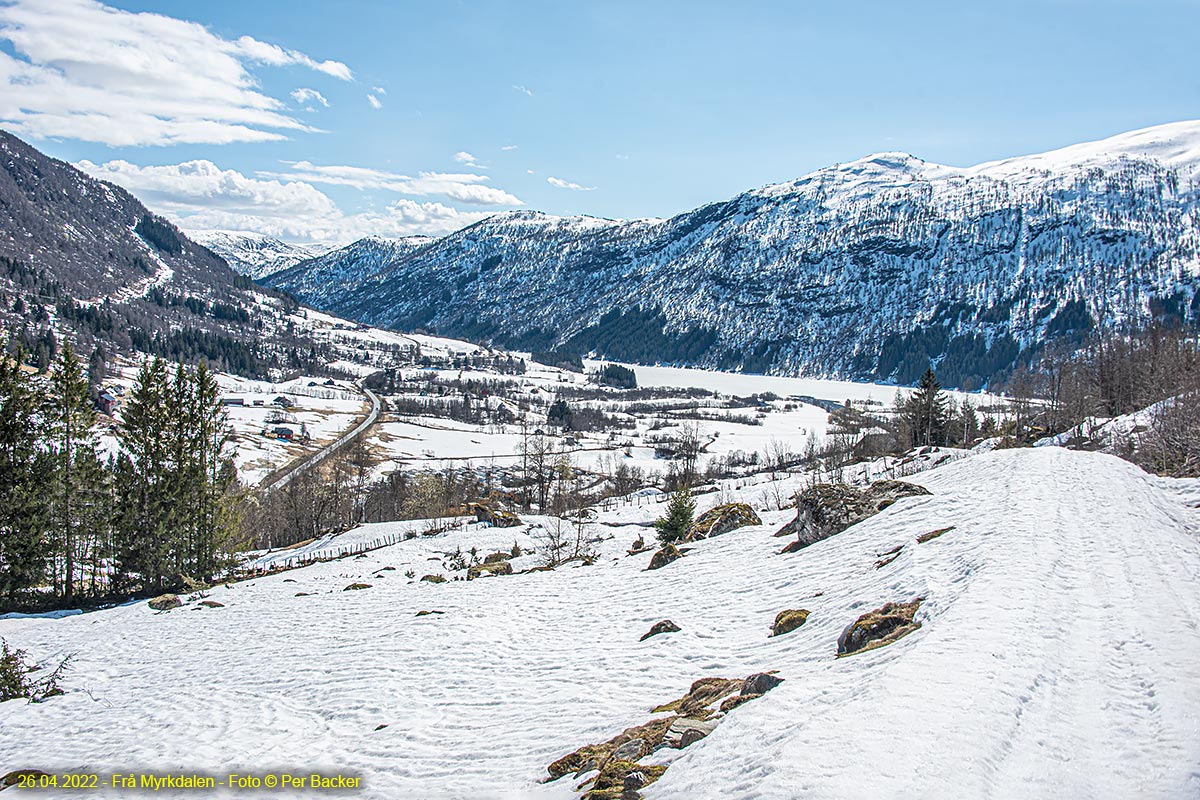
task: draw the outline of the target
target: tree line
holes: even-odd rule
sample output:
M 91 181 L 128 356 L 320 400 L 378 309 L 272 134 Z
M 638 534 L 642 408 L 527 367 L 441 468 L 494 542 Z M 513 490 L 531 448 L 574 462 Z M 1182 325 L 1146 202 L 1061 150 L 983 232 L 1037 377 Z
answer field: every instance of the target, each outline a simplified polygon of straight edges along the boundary
M 211 580 L 225 570 L 237 543 L 240 504 L 236 470 L 226 451 L 230 433 L 220 404 L 216 379 L 204 362 L 193 368 L 153 358 L 144 363 L 130 393 L 119 432 L 103 441 L 90 395 L 89 376 L 66 341 L 48 374 L 32 374 L 24 367 L 25 353 L 0 357 L 0 598 L 13 607 L 48 607 L 65 603 L 85 603 L 184 588 Z

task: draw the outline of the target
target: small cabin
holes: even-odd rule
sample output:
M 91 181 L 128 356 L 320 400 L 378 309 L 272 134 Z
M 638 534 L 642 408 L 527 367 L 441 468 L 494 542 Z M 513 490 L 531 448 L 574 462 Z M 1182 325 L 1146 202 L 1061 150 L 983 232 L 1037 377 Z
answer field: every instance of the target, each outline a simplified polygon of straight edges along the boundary
M 272 400 L 272 404 L 280 408 L 289 408 L 293 407 L 294 403 L 290 398 L 280 395 Z
M 238 397 L 223 397 L 220 401 L 223 406 L 245 406 L 245 402 L 244 398 Z
M 276 439 L 291 441 L 295 435 L 294 430 L 288 427 L 283 427 L 282 426 L 274 428 L 273 432 Z

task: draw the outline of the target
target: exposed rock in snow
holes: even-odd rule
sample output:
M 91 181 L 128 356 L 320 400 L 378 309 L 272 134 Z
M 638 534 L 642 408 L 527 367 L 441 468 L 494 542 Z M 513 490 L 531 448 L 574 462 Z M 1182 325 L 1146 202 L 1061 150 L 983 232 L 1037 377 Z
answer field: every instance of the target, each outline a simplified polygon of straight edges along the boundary
M 844 484 L 817 484 L 801 492 L 797 497 L 797 516 L 792 526 L 797 534 L 797 541 L 790 544 L 783 552 L 792 553 L 814 544 L 882 511 L 902 498 L 929 494 L 928 490 L 918 485 L 895 480 L 882 480 L 862 489 Z
M 715 507 L 700 515 L 689 529 L 683 541 L 691 542 L 723 534 L 739 528 L 754 525 L 761 525 L 762 521 L 749 505 L 744 503 L 727 503 Z
M 837 642 L 837 651 L 840 656 L 884 646 L 920 628 L 921 622 L 913 620 L 923 598 L 919 598 L 911 602 L 889 603 L 875 610 L 861 616 L 857 620 L 846 627 Z

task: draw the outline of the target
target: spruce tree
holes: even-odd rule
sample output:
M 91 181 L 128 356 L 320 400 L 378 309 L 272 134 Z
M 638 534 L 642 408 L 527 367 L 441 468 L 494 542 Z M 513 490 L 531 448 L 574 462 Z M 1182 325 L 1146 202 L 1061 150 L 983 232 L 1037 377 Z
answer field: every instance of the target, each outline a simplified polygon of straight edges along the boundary
M 20 366 L 26 354 L 19 347 L 12 357 L 0 356 L 0 593 L 11 598 L 21 591 L 40 585 L 46 576 L 48 539 L 50 534 L 50 509 L 45 497 L 49 473 L 49 462 L 39 444 L 43 431 L 38 400 Z
M 672 493 L 665 514 L 654 522 L 654 526 L 657 530 L 657 538 L 664 544 L 668 544 L 682 541 L 686 535 L 693 522 L 695 505 L 688 488 L 684 486 Z
M 62 597 L 74 597 L 76 574 L 76 554 L 81 542 L 86 542 L 90 538 L 84 529 L 82 509 L 94 491 L 96 456 L 95 413 L 90 403 L 88 381 L 69 341 L 64 342 L 56 368 L 51 378 L 46 413 L 48 423 L 49 451 L 54 469 L 53 505 L 57 548 L 63 563 Z
M 942 389 L 931 366 L 923 374 L 916 390 L 910 395 L 903 408 L 902 418 L 911 435 L 914 447 L 945 444 L 948 421 L 947 406 L 948 399 Z
M 120 438 L 122 451 L 117 463 L 117 493 L 124 501 L 115 533 L 116 554 L 121 578 L 126 581 L 136 575 L 142 590 L 161 591 L 166 582 L 174 542 L 168 524 L 173 499 L 169 493 L 168 467 L 171 454 L 166 436 L 171 410 L 168 401 L 169 389 L 166 364 L 156 357 L 143 364 L 123 415 L 123 430 Z

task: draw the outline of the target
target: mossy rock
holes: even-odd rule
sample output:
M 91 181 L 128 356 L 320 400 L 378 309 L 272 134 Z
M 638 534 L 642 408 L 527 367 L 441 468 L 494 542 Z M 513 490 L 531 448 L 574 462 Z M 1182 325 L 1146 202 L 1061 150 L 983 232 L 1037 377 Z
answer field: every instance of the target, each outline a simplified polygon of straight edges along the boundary
M 417 612 L 416 616 L 420 617 L 430 615 L 440 615 L 445 613 L 439 610 L 422 610 Z
M 510 552 L 498 551 L 500 552 L 495 552 L 488 555 L 483 559 L 483 564 L 490 564 L 508 561 L 512 556 Z
M 762 521 L 750 506 L 744 503 L 728 503 L 714 507 L 697 518 L 686 534 L 684 540 L 690 542 L 723 534 L 739 528 L 755 525 L 761 525 Z
M 357 582 L 347 585 L 342 591 L 350 591 L 367 589 L 372 588 L 372 585 L 364 583 Z
M 888 565 L 897 559 L 902 551 L 904 545 L 899 545 L 892 549 L 881 554 L 879 559 L 875 565 L 875 569 L 880 569 Z
M 916 540 L 918 544 L 922 544 L 939 537 L 948 532 L 955 530 L 955 526 L 947 526 L 949 527 L 940 528 L 918 536 Z
M 20 769 L 11 771 L 0 778 L 0 790 L 19 785 L 22 779 L 47 777 L 50 775 L 43 771 L 35 769 Z
M 657 781 L 665 772 L 668 767 L 661 765 L 644 765 L 634 761 L 616 760 L 614 759 L 605 764 L 595 779 L 590 790 L 584 794 L 584 800 L 602 800 L 608 798 L 619 798 L 626 793 L 633 792 Z
M 585 745 L 553 762 L 547 769 L 551 781 L 566 775 L 602 767 L 619 747 L 634 739 L 642 740 L 645 752 L 650 752 L 662 743 L 668 729 L 676 717 L 669 716 L 626 729 L 616 736 L 603 743 Z
M 224 604 L 217 601 L 211 600 L 205 600 L 200 601 L 199 605 L 210 608 L 221 608 L 225 607 Z
M 468 579 L 473 579 L 484 576 L 493 575 L 510 575 L 514 573 L 510 561 L 499 561 L 489 563 L 477 564 L 468 568 Z
M 837 655 L 841 657 L 885 646 L 920 628 L 921 623 L 913 619 L 924 598 L 918 598 L 908 603 L 889 603 L 860 617 L 844 629 L 838 640 Z
M 445 583 L 447 578 L 439 574 L 429 574 L 424 576 L 420 580 L 423 582 L 427 582 L 436 584 Z
M 762 694 L 749 693 L 751 694 L 741 694 L 730 697 L 723 701 L 719 710 L 723 713 L 727 713 L 737 707 L 744 703 L 762 696 Z
M 667 544 L 653 555 L 649 565 L 647 569 L 652 570 L 659 569 L 676 560 L 682 557 L 682 552 L 673 544 Z
M 300 591 L 302 592 L 297 592 L 294 596 L 296 597 L 311 596 L 311 594 L 312 593 Z
M 523 523 L 518 516 L 513 512 L 484 503 L 469 504 L 468 508 L 475 513 L 477 521 L 487 523 L 494 527 L 506 528 L 519 526 Z
M 698 717 L 716 701 L 739 690 L 743 681 L 739 679 L 728 679 L 716 677 L 695 680 L 686 694 L 680 698 L 652 709 L 652 713 L 675 712 L 683 716 Z
M 148 601 L 149 607 L 156 611 L 167 611 L 181 606 L 182 602 L 177 595 L 167 593 L 154 598 Z
M 811 612 L 805 609 L 790 609 L 779 612 L 776 617 L 772 627 L 772 636 L 779 636 L 793 631 L 805 624 Z
M 830 537 L 884 510 L 902 498 L 932 494 L 919 485 L 893 480 L 876 481 L 865 489 L 843 484 L 817 484 L 806 489 L 797 496 L 797 516 L 793 525 L 798 539 L 784 549 L 784 553 L 793 552 Z

